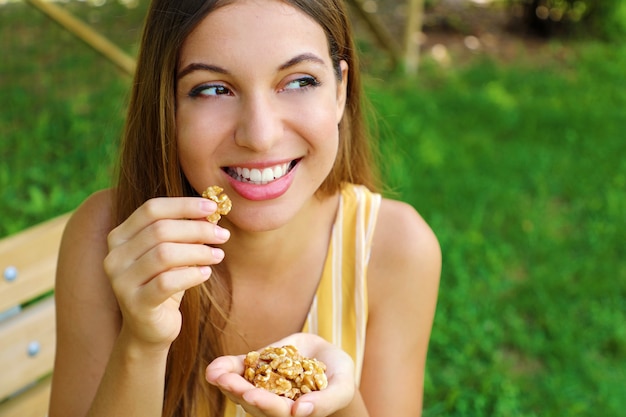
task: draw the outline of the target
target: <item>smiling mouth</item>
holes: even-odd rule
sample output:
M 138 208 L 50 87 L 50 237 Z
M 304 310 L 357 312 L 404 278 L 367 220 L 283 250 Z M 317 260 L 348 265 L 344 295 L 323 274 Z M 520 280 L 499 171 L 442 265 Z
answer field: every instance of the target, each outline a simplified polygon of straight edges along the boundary
M 299 161 L 299 158 L 290 162 L 260 169 L 255 168 L 233 167 L 227 167 L 223 169 L 227 174 L 236 180 L 241 182 L 262 185 L 278 180 L 288 174 L 296 165 Z

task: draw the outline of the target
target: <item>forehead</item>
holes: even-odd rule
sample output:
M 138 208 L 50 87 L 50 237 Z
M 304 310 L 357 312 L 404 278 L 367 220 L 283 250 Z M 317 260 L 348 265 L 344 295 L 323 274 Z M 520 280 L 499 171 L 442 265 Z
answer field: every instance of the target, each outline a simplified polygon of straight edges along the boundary
M 301 10 L 281 0 L 237 0 L 215 10 L 205 17 L 183 43 L 180 56 L 180 64 L 199 59 L 236 59 L 241 60 L 245 58 L 256 59 L 289 59 L 295 54 L 313 52 L 330 63 L 327 39 L 323 29 L 315 20 Z

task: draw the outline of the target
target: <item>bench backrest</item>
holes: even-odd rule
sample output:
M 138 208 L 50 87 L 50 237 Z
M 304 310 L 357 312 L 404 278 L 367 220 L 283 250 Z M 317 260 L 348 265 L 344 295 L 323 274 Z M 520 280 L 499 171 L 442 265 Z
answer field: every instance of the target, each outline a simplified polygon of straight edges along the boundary
M 9 237 L 0 240 L 0 314 L 0 417 L 44 417 L 47 413 L 50 379 L 53 367 L 55 346 L 55 315 L 53 291 L 58 252 L 62 234 L 70 214 L 66 214 Z

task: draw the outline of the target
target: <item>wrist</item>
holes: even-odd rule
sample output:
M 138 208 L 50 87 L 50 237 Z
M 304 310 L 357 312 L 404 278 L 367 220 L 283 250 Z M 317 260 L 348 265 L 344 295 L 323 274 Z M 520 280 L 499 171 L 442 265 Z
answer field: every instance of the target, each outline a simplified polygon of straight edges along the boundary
M 354 394 L 349 404 L 344 408 L 339 410 L 332 414 L 332 417 L 369 417 L 369 413 L 363 399 L 359 389 L 356 386 L 355 389 Z
M 149 361 L 153 363 L 160 360 L 166 361 L 171 347 L 171 342 L 165 343 L 155 343 L 147 342 L 136 337 L 123 325 L 117 339 L 116 346 L 122 352 L 124 357 L 131 362 Z

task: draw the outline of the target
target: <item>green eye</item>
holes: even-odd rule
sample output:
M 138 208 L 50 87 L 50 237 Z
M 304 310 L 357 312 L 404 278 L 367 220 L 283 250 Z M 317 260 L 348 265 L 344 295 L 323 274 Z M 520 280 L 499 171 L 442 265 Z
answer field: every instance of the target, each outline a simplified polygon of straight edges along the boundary
M 230 90 L 222 85 L 204 85 L 194 88 L 188 95 L 192 97 L 207 96 L 211 96 L 226 95 L 230 94 Z
M 307 76 L 308 77 L 303 77 L 292 81 L 287 84 L 285 88 L 286 89 L 301 89 L 311 87 L 315 87 L 320 85 L 320 82 L 315 79 L 315 78 Z

